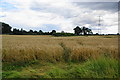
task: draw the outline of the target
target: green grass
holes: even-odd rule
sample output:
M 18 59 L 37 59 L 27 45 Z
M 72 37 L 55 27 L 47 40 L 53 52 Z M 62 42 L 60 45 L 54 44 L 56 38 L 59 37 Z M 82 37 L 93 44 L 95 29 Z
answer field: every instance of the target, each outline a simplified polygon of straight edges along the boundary
M 70 62 L 70 60 L 71 50 L 67 47 L 66 47 L 64 43 L 60 43 L 60 45 L 63 49 L 63 55 L 62 56 L 64 61 L 66 62 Z
M 48 72 L 47 71 L 47 75 L 51 77 L 52 78 L 60 77 L 63 78 L 61 77 L 76 78 L 117 78 L 118 76 L 118 61 L 114 59 L 106 58 L 100 58 L 97 60 L 90 60 L 84 63 L 80 64 L 79 64 L 76 66 L 71 67 L 71 68 L 66 70 L 58 68 L 53 69 Z
M 84 65 L 79 65 L 76 67 L 72 69 L 68 72 L 68 75 L 71 75 L 68 77 L 77 78 L 75 77 L 82 78 L 114 78 L 118 77 L 118 61 L 114 59 L 106 58 L 100 58 L 97 60 L 90 60 L 83 64 Z
M 36 62 L 29 64 L 25 64 L 28 66 L 19 65 L 19 66 L 11 64 L 12 65 L 8 64 L 7 64 L 2 65 L 6 67 L 7 68 L 3 68 L 3 78 L 115 78 L 119 77 L 118 72 L 118 61 L 115 59 L 107 57 L 100 57 L 99 59 L 95 60 L 92 59 L 82 63 L 76 63 L 70 62 L 72 63 L 54 63 L 40 62 Z

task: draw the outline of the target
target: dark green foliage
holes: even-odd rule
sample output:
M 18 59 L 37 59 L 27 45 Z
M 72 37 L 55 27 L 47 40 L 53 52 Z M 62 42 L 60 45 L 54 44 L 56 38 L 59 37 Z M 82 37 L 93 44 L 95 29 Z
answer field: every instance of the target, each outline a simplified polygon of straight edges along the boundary
M 2 77 L 5 78 L 23 78 L 21 77 L 26 78 L 42 78 L 40 77 L 45 78 L 118 78 L 119 76 L 119 70 L 118 72 L 119 68 L 118 61 L 115 59 L 108 57 L 101 56 L 101 57 L 95 60 L 94 59 L 90 59 L 87 61 L 80 63 L 63 63 L 65 62 L 54 64 L 56 63 L 50 63 L 44 62 L 42 63 L 38 62 L 34 61 L 36 62 L 32 62 L 29 64 L 19 65 L 19 66 L 16 64 L 4 64 L 3 67 Z M 11 67 L 14 66 L 13 68 Z M 40 74 L 41 73 L 43 74 Z
M 17 34 L 20 35 L 22 33 L 18 30 L 20 29 L 15 29 L 17 28 L 13 29 L 13 34 Z
M 74 34 L 72 33 L 56 33 L 54 34 L 52 35 L 54 36 L 58 36 L 56 37 L 63 36 L 74 36 Z
M 73 29 L 75 33 L 74 34 L 72 33 L 66 33 L 63 31 L 60 33 L 56 33 L 56 30 L 52 30 L 51 32 L 44 32 L 41 30 L 37 31 L 29 30 L 30 31 L 23 30 L 21 27 L 21 30 L 14 28 L 13 31 L 11 31 L 12 27 L 8 24 L 1 22 L 0 23 L 0 34 L 6 34 L 19 35 L 47 35 L 60 36 L 69 36 L 82 35 L 100 35 L 98 33 L 94 34 L 93 33 L 91 29 L 84 27 L 84 26 L 80 28 L 78 25 L 77 27 Z M 119 35 L 119 33 L 115 34 L 106 34 L 109 35 Z M 100 34 L 103 35 L 105 34 Z
M 52 77 L 50 78 L 55 78 L 57 77 L 64 78 L 62 77 L 67 78 L 117 78 L 119 77 L 118 72 L 118 61 L 114 59 L 108 58 L 103 58 L 105 57 L 101 58 L 100 58 L 96 60 L 90 60 L 86 62 L 85 62 L 82 64 L 78 64 L 77 66 L 73 66 L 69 68 L 66 69 L 66 70 L 58 68 L 53 69 L 47 72 L 47 76 Z
M 72 30 L 75 30 L 75 35 L 80 35 L 81 32 L 82 34 L 82 30 L 78 25 L 77 27 Z
M 3 62 L 2 66 L 2 70 L 8 71 L 15 70 L 19 69 L 20 70 L 24 67 L 26 67 L 30 65 L 37 64 L 38 64 L 38 61 L 31 61 L 27 62 L 19 62 L 13 63 Z
M 55 32 L 57 31 L 53 30 L 52 31 L 50 34 L 53 35 L 57 33 Z
M 1 26 L 0 27 L 2 27 L 2 34 L 10 34 L 11 32 L 11 28 L 13 27 L 9 26 L 9 24 L 4 23 L 0 23 L 3 25 Z
M 16 71 L 9 71 L 7 72 L 3 72 L 2 75 L 3 78 L 20 78 L 20 73 Z
M 41 30 L 40 29 L 38 34 L 41 35 L 43 34 L 43 31 Z
M 89 35 L 93 34 L 92 30 L 83 26 L 81 29 L 78 25 L 77 27 L 73 29 L 75 31 L 75 35 L 81 35 L 83 32 L 83 35 Z
M 85 63 L 82 65 L 76 67 L 70 70 L 69 73 L 70 76 L 76 78 L 74 77 L 83 78 L 117 78 L 118 76 L 118 61 L 114 59 L 108 58 L 103 57 L 102 59 L 102 57 L 96 60 L 90 60 Z

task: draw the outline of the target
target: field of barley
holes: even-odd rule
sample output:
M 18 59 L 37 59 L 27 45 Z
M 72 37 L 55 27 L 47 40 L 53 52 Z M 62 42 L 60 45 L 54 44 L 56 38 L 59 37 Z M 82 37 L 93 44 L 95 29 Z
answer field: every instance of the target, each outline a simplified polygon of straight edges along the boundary
M 118 36 L 80 36 L 62 37 L 58 37 L 41 35 L 2 35 L 2 52 L 3 72 L 3 78 L 63 78 L 67 77 L 76 78 L 92 78 L 90 77 L 99 78 L 105 78 L 103 77 L 111 78 L 118 77 Z

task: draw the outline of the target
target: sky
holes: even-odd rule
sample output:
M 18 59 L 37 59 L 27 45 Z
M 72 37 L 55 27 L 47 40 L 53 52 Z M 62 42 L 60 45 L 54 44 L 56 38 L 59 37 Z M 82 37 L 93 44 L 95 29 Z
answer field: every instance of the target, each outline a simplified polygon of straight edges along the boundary
M 58 32 L 64 31 L 65 32 L 69 32 L 73 33 L 74 32 L 73 29 L 77 26 L 83 27 L 84 26 L 88 28 L 92 29 L 93 33 L 98 33 L 98 32 L 102 34 L 114 34 L 118 33 L 118 4 L 117 0 L 114 0 L 114 2 L 100 2 L 94 1 L 94 0 L 90 2 L 84 0 L 84 2 L 81 2 L 77 0 L 76 1 L 64 0 L 55 1 L 55 0 L 33 0 L 0 0 L 0 22 L 4 22 L 7 23 L 14 28 L 18 28 L 18 29 L 22 28 L 26 30 L 30 30 L 30 29 L 39 31 L 40 30 L 47 32 L 49 31 L 55 30 Z M 100 20 L 101 26 L 98 26 L 99 21 L 99 17 L 100 15 Z

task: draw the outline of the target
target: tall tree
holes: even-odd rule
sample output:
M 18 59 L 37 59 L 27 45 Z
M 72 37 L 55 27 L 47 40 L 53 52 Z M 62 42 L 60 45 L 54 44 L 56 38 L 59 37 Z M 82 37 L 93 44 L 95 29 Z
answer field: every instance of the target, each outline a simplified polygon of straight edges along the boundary
M 0 34 L 2 34 L 2 22 L 0 22 Z
M 36 34 L 37 36 L 38 32 L 36 30 L 33 32 L 35 36 Z
M 83 33 L 83 35 L 92 34 L 93 34 L 91 29 L 87 28 L 84 26 L 81 28 L 78 26 L 75 28 L 74 27 L 75 35 L 80 35 L 80 33 Z
M 90 29 L 87 30 L 88 34 L 93 34 L 92 30 Z
M 87 32 L 88 28 L 87 29 L 84 25 L 82 28 L 82 31 L 85 36 L 86 34 L 87 36 Z
M 41 30 L 39 30 L 38 34 L 41 35 L 43 34 L 43 31 Z
M 33 34 L 33 30 L 29 30 L 28 32 L 29 34 Z
M 9 24 L 3 23 L 2 23 L 2 34 L 10 34 L 11 32 L 11 28 L 13 27 L 9 26 Z
M 55 34 L 56 32 L 56 30 L 52 30 L 51 35 Z
M 73 29 L 75 33 L 75 35 L 80 35 L 80 34 L 82 31 L 80 27 L 78 25 L 77 27 Z
M 88 28 L 87 29 L 84 25 L 82 28 L 82 31 L 84 35 L 93 34 L 92 30 Z
M 13 34 L 18 35 L 22 34 L 21 33 L 19 29 L 14 28 L 13 30 Z

